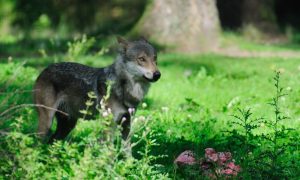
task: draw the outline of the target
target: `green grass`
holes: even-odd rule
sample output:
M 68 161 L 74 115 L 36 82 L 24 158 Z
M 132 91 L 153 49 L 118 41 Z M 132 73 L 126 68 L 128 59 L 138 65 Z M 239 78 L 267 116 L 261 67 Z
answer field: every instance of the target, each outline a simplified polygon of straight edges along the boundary
M 161 79 L 157 83 L 153 83 L 149 92 L 144 102 L 148 104 L 146 108 L 139 107 L 136 117 L 145 116 L 150 119 L 147 126 L 152 132 L 151 138 L 159 144 L 150 148 L 150 154 L 154 156 L 167 155 L 150 162 L 150 166 L 154 164 L 160 164 L 164 166 L 157 168 L 158 173 L 168 173 L 169 178 L 181 178 L 186 176 L 176 172 L 173 162 L 180 152 L 190 149 L 202 155 L 206 147 L 212 147 L 219 151 L 228 151 L 232 152 L 238 163 L 242 165 L 240 147 L 231 143 L 230 136 L 226 137 L 223 131 L 234 129 L 228 123 L 234 119 L 231 115 L 238 113 L 236 108 L 251 108 L 255 117 L 274 118 L 273 108 L 268 104 L 275 93 L 273 78 L 275 69 L 282 72 L 281 79 L 282 85 L 289 96 L 281 98 L 282 112 L 291 118 L 284 121 L 284 126 L 296 129 L 293 136 L 299 139 L 300 121 L 300 58 L 237 58 L 220 56 L 215 54 L 199 55 L 159 54 L 159 65 L 162 75 Z M 0 66 L 0 109 L 0 113 L 18 104 L 31 104 L 32 100 L 30 91 L 37 76 L 41 70 L 49 64 L 55 62 L 51 56 L 46 58 L 32 57 L 15 58 L 10 64 L 3 60 Z M 11 111 L 0 118 L 0 129 L 5 132 L 14 131 L 15 126 L 10 125 L 16 121 L 17 117 L 23 117 L 23 122 L 20 126 L 23 133 L 35 133 L 37 122 L 37 116 L 34 108 L 28 107 Z M 113 60 L 113 56 L 83 56 L 78 62 L 92 66 L 99 67 L 110 64 Z M 145 142 L 134 147 L 133 154 L 137 159 L 141 159 L 141 164 L 146 159 L 137 152 L 145 149 Z M 295 151 L 291 149 L 285 159 L 293 157 L 299 165 L 299 143 Z M 79 134 L 76 129 L 69 139 L 70 143 L 79 141 Z M 72 167 L 65 167 L 64 174 L 57 175 L 63 177 L 69 177 Z M 254 133 L 259 134 L 267 131 L 261 123 Z M 9 151 L 2 143 L 0 153 L 4 154 Z M 296 170 L 292 170 L 286 173 L 293 177 L 297 177 Z M 47 156 L 47 151 L 39 151 L 43 156 Z M 31 166 L 43 163 L 40 159 Z M 78 153 L 82 155 L 85 150 L 81 148 Z M 79 130 L 88 125 L 80 124 Z M 12 171 L 0 169 L 0 172 L 10 172 Z M 94 122 L 86 122 L 92 126 Z M 76 152 L 76 148 L 72 147 L 72 151 Z M 273 51 L 279 47 L 272 47 Z M 5 134 L 0 137 L 5 139 Z M 137 142 L 137 137 L 132 140 Z M 18 178 L 18 173 L 13 175 Z M 255 50 L 261 48 L 255 46 Z M 48 145 L 42 147 L 48 149 Z M 20 173 L 19 177 L 25 174 Z M 20 65 L 25 62 L 24 66 Z M 53 172 L 57 171 L 53 168 Z M 139 166 L 137 168 L 144 168 Z

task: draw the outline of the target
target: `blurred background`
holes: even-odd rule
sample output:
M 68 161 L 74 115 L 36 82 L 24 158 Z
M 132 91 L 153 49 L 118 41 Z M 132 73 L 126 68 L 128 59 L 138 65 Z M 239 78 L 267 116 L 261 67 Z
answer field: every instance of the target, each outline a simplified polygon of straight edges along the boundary
M 122 35 L 130 38 L 141 36 L 148 38 L 163 50 L 171 52 L 201 53 L 215 51 L 222 53 L 237 53 L 234 44 L 243 44 L 247 47 L 247 42 L 253 42 L 265 45 L 276 45 L 291 49 L 297 49 L 300 42 L 300 12 L 299 8 L 300 2 L 291 0 L 192 0 L 188 1 L 178 0 L 145 1 L 135 0 L 113 0 L 109 1 L 99 0 L 62 0 L 0 0 L 0 58 L 6 58 L 11 55 L 18 56 L 25 54 L 40 54 L 40 49 L 44 49 L 49 53 L 58 51 L 63 52 L 67 50 L 67 42 L 84 34 L 88 37 L 94 37 L 96 41 L 91 49 L 97 49 L 110 46 L 115 43 L 114 35 Z

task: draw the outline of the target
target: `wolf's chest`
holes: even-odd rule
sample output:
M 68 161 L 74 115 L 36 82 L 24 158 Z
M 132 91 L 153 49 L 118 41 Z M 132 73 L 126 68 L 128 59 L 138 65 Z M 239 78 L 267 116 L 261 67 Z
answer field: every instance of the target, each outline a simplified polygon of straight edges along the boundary
M 146 87 L 145 87 L 141 84 L 139 83 L 137 83 L 131 86 L 127 87 L 127 93 L 129 96 L 127 97 L 132 97 L 139 101 L 141 101 L 144 97 L 147 92 L 146 91 Z
M 115 91 L 118 97 L 119 97 L 118 99 L 123 102 L 121 103 L 128 107 L 136 107 L 141 101 L 147 93 L 148 89 L 149 89 L 149 85 L 144 83 L 134 82 L 126 82 L 128 83 L 119 86 L 115 86 Z

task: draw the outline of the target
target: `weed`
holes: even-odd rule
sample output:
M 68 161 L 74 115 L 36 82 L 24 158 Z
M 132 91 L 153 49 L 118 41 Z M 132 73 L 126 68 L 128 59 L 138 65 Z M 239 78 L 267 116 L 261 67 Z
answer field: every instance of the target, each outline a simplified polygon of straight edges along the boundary
M 289 128 L 288 129 L 284 123 L 284 121 L 289 118 L 283 114 L 282 109 L 280 102 L 281 102 L 281 98 L 288 95 L 284 93 L 284 88 L 280 84 L 280 72 L 278 71 L 274 77 L 275 95 L 272 100 L 269 104 L 273 107 L 274 117 L 264 122 L 269 129 L 268 133 L 261 135 L 265 140 L 267 144 L 266 146 L 266 150 L 263 151 L 261 155 L 261 159 L 266 167 L 266 171 L 270 179 L 271 178 L 275 178 L 279 176 L 282 177 L 287 177 L 286 170 L 292 167 L 287 164 L 281 161 L 280 158 L 290 149 L 288 148 L 296 145 L 292 142 L 288 142 L 291 136 L 290 132 L 295 129 Z
M 95 39 L 93 38 L 87 38 L 86 34 L 81 37 L 81 39 L 74 39 L 74 41 L 72 42 L 68 42 L 68 49 L 67 56 L 67 60 L 72 60 L 72 61 L 76 60 L 79 56 L 85 55 L 90 48 L 95 44 Z
M 276 91 L 271 103 L 268 103 L 274 108 L 274 118 L 252 118 L 252 113 L 250 109 L 243 110 L 238 108 L 240 115 L 233 115 L 234 119 L 231 123 L 235 128 L 232 130 L 228 131 L 231 135 L 230 137 L 236 140 L 238 145 L 242 146 L 241 157 L 242 165 L 244 169 L 244 177 L 249 178 L 249 177 L 256 178 L 269 178 L 273 179 L 277 177 L 288 177 L 287 172 L 293 169 L 292 167 L 281 160 L 285 152 L 290 150 L 291 147 L 296 145 L 287 140 L 291 138 L 290 131 L 294 129 L 288 128 L 282 122 L 288 118 L 283 115 L 280 104 L 280 98 L 288 95 L 283 92 L 284 88 L 280 87 L 280 72 L 276 72 L 274 79 L 274 86 Z M 260 129 L 262 124 L 266 133 L 254 133 Z

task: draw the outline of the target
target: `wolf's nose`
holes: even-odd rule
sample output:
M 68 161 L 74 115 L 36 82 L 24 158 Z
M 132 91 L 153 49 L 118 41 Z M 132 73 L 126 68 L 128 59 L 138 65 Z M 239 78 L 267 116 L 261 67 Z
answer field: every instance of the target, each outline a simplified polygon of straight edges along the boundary
M 161 77 L 161 73 L 159 71 L 155 71 L 157 72 L 154 72 L 153 76 L 153 80 L 156 81 Z

